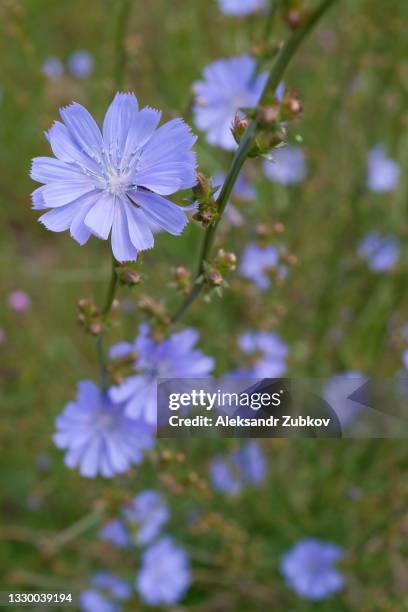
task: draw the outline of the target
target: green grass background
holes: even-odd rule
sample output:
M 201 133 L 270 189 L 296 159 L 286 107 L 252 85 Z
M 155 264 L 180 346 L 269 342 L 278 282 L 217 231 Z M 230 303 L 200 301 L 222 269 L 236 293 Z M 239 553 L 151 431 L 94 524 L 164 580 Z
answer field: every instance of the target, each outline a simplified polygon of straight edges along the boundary
M 161 442 L 145 466 L 111 482 L 86 480 L 64 467 L 61 453 L 52 447 L 53 419 L 74 395 L 77 380 L 97 377 L 94 341 L 77 327 L 74 314 L 78 298 L 93 295 L 100 303 L 110 274 L 109 244 L 93 239 L 82 249 L 67 235 L 46 232 L 30 209 L 30 158 L 49 153 L 43 133 L 57 117 L 58 108 L 74 100 L 82 102 L 101 120 L 113 90 L 113 43 L 117 2 L 105 0 L 1 0 L 0 5 L 0 210 L 0 325 L 6 332 L 6 343 L 0 347 L 0 522 L 0 590 L 82 589 L 92 571 L 107 567 L 132 579 L 140 565 L 137 553 L 117 553 L 95 539 L 99 524 L 119 503 L 146 486 L 163 490 L 172 508 L 171 532 L 191 552 L 195 581 L 185 600 L 173 610 L 232 611 L 393 611 L 408 610 L 408 571 L 406 563 L 408 528 L 407 444 L 405 440 L 278 440 L 262 442 L 269 461 L 269 476 L 262 490 L 249 489 L 235 501 L 213 493 L 208 485 L 208 464 L 215 449 L 234 445 L 199 441 Z M 404 0 L 341 0 L 299 52 L 284 81 L 299 91 L 306 110 L 291 132 L 302 137 L 310 168 L 309 179 L 299 187 L 287 189 L 266 182 L 256 161 L 246 167 L 257 188 L 257 203 L 242 211 L 247 221 L 241 229 L 221 232 L 219 245 L 239 252 L 254 233 L 256 222 L 284 222 L 283 242 L 299 259 L 287 282 L 262 295 L 234 274 L 230 290 L 222 301 L 195 304 L 183 321 L 200 329 L 202 349 L 216 357 L 219 373 L 235 367 L 240 361 L 235 339 L 243 330 L 275 328 L 290 345 L 290 376 L 322 376 L 353 368 L 375 376 L 393 376 L 401 367 L 401 352 L 407 347 L 400 330 L 407 321 L 407 282 L 408 46 L 406 32 L 408 5 Z M 252 17 L 246 22 L 224 18 L 211 0 L 135 0 L 125 42 L 129 59 L 125 88 L 136 92 L 141 102 L 163 109 L 165 117 L 178 116 L 188 109 L 192 84 L 208 61 L 248 50 L 262 36 L 263 22 Z M 317 605 L 302 601 L 286 589 L 278 570 L 279 556 L 300 537 L 315 536 L 336 542 L 347 551 L 343 565 L 348 587 L 338 596 Z M 136 305 L 139 292 L 146 292 L 173 307 L 179 299 L 173 289 L 162 290 L 170 280 L 169 266 L 183 264 L 195 269 L 202 230 L 192 223 L 180 239 L 159 235 L 155 249 L 143 257 L 144 286 L 133 293 L 121 291 L 120 300 Z M 400 265 L 391 274 L 375 275 L 356 256 L 357 242 L 370 230 L 396 234 L 403 244 Z M 397 192 L 383 196 L 369 193 L 364 186 L 367 149 L 380 141 L 401 164 L 401 178 Z M 68 77 L 53 84 L 42 77 L 41 66 L 46 56 L 55 55 L 66 61 L 71 50 L 87 48 L 97 60 L 94 76 L 82 82 Z M 197 148 L 201 167 L 208 173 L 225 168 L 230 157 L 207 146 L 201 137 Z M 136 306 L 111 330 L 110 341 L 134 337 L 140 317 Z M 32 299 L 32 309 L 24 315 L 13 314 L 5 304 L 8 292 L 22 288 Z M 278 41 L 288 34 L 279 19 L 273 34 Z M 186 518 L 199 510 L 201 519 L 193 528 Z M 136 597 L 126 609 L 145 609 Z M 163 448 L 175 453 L 171 460 L 161 457 Z M 77 532 L 65 531 L 82 519 Z M 45 455 L 50 465 L 40 468 Z

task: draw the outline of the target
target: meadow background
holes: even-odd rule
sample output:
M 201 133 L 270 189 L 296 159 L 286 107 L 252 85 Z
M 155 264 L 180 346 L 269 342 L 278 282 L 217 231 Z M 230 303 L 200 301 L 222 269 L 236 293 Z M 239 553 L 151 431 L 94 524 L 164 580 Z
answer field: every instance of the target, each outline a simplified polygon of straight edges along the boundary
M 173 610 L 234 611 L 249 610 L 408 611 L 407 537 L 408 459 L 406 440 L 262 440 L 268 463 L 268 477 L 260 489 L 249 487 L 236 499 L 214 491 L 209 482 L 209 465 L 214 452 L 234 448 L 235 441 L 161 441 L 145 465 L 109 482 L 99 479 L 89 481 L 64 466 L 62 453 L 52 446 L 53 419 L 74 395 L 77 380 L 97 377 L 94 341 L 76 325 L 76 300 L 91 295 L 101 302 L 110 274 L 109 244 L 93 239 L 82 249 L 66 234 L 47 233 L 30 207 L 30 194 L 34 187 L 29 175 L 31 157 L 49 154 L 43 133 L 57 117 L 58 108 L 76 99 L 101 120 L 111 98 L 116 2 L 107 1 L 0 0 L 0 326 L 5 334 L 0 349 L 0 590 L 82 590 L 90 574 L 97 569 L 119 569 L 131 579 L 139 566 L 138 554 L 118 552 L 95 538 L 108 506 L 146 487 L 162 490 L 172 510 L 171 532 L 192 556 L 194 581 L 185 599 Z M 402 0 L 341 0 L 299 51 L 286 76 L 286 83 L 300 92 L 305 109 L 293 132 L 301 135 L 310 170 L 305 182 L 290 189 L 268 182 L 256 160 L 245 167 L 258 192 L 255 202 L 243 210 L 244 226 L 220 231 L 219 244 L 238 254 L 254 236 L 257 223 L 283 222 L 286 231 L 279 238 L 298 259 L 286 281 L 261 294 L 237 273 L 230 276 L 231 289 L 222 300 L 195 303 L 182 322 L 200 330 L 200 348 L 216 358 L 218 374 L 234 369 L 242 362 L 236 339 L 241 332 L 258 329 L 276 330 L 290 346 L 289 376 L 323 376 L 354 369 L 372 376 L 393 376 L 403 368 L 401 355 L 408 345 L 403 333 L 407 319 L 407 244 L 408 84 L 407 3 Z M 192 84 L 209 61 L 249 50 L 263 32 L 262 19 L 235 20 L 222 15 L 213 0 L 135 0 L 126 38 L 127 57 L 126 89 L 135 91 L 141 103 L 163 109 L 167 118 L 184 114 L 188 122 Z M 141 316 L 136 305 L 141 292 L 175 307 L 180 297 L 169 287 L 169 266 L 184 265 L 195 269 L 202 229 L 191 222 L 181 238 L 159 235 L 155 249 L 143 256 L 144 285 L 132 292 L 120 290 L 122 314 L 108 341 L 134 338 Z M 315 536 L 344 546 L 342 569 L 348 584 L 340 594 L 317 605 L 303 601 L 287 588 L 279 572 L 279 557 L 301 537 Z M 399 265 L 386 274 L 373 273 L 357 255 L 357 243 L 371 230 L 397 236 L 402 244 Z M 402 167 L 398 189 L 382 196 L 368 191 L 365 184 L 367 151 L 380 142 Z M 54 82 L 41 74 L 45 57 L 58 56 L 63 62 L 76 49 L 87 49 L 95 59 L 95 72 L 83 81 L 67 75 Z M 208 146 L 201 134 L 197 148 L 201 168 L 209 174 L 226 168 L 230 156 Z M 12 311 L 6 297 L 15 289 L 28 293 L 32 307 L 22 314 Z M 276 41 L 287 35 L 287 27 L 277 19 Z M 135 597 L 126 610 L 144 610 L 143 603 Z M 199 524 L 186 518 L 200 510 Z

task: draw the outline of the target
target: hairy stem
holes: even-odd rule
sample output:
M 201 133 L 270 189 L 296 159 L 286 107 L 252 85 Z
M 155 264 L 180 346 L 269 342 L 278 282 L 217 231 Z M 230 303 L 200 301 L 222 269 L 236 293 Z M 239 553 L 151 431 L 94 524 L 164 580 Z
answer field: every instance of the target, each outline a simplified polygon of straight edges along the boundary
M 203 286 L 203 282 L 197 283 L 197 279 L 203 274 L 205 264 L 209 258 L 215 238 L 218 226 L 239 174 L 252 146 L 257 129 L 256 122 L 252 121 L 246 131 L 235 154 L 223 185 L 217 200 L 218 216 L 214 223 L 206 230 L 201 251 L 196 281 L 191 290 L 174 315 L 171 320 L 173 324 L 177 322 L 198 296 Z M 264 103 L 270 91 L 275 91 L 281 81 L 286 69 L 301 43 L 318 22 L 328 8 L 339 0 L 323 0 L 315 11 L 303 26 L 296 30 L 292 34 L 284 44 L 276 57 L 271 69 L 259 101 L 259 107 Z

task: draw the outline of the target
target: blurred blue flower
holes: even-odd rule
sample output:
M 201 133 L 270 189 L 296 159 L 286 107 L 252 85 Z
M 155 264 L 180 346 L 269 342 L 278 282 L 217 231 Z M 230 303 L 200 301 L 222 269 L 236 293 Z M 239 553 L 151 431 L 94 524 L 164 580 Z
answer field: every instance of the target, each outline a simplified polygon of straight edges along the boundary
M 403 362 L 404 366 L 408 371 L 408 350 L 405 350 L 403 354 Z
M 235 465 L 242 475 L 243 479 L 251 483 L 258 484 L 264 480 L 267 468 L 266 461 L 260 446 L 256 441 L 250 441 L 240 446 L 242 447 L 234 452 L 232 458 Z
M 273 154 L 273 161 L 265 160 L 263 166 L 266 177 L 272 181 L 278 183 L 288 186 L 298 183 L 304 180 L 307 174 L 307 170 L 306 159 L 303 151 L 299 146 L 288 145 L 280 148 L 274 149 Z
M 217 456 L 211 461 L 210 472 L 210 479 L 214 488 L 218 491 L 226 493 L 232 496 L 238 495 L 241 491 L 242 487 L 242 483 L 236 472 L 235 474 L 232 466 L 221 456 Z
M 142 556 L 142 566 L 136 580 L 136 587 L 141 597 L 146 604 L 154 606 L 175 604 L 183 597 L 191 582 L 190 562 L 187 554 L 183 549 L 176 545 L 171 537 L 164 537 L 146 549 Z
M 92 578 L 91 583 L 93 588 L 83 591 L 79 596 L 79 605 L 82 612 L 118 612 L 122 609 L 118 605 L 117 601 L 125 601 L 131 597 L 132 590 L 129 584 L 120 578 L 108 572 L 104 571 L 95 574 Z
M 212 461 L 210 467 L 210 479 L 215 490 L 226 493 L 232 496 L 238 495 L 245 484 L 259 484 L 265 479 L 267 467 L 265 459 L 259 444 L 252 440 L 241 445 L 239 449 L 235 450 L 226 457 L 216 456 Z
M 114 546 L 118 548 L 125 547 L 129 544 L 130 540 L 128 531 L 124 523 L 119 519 L 114 518 L 110 520 L 104 525 L 100 531 L 99 536 L 101 540 L 108 542 Z
M 86 78 L 90 76 L 94 70 L 95 63 L 94 59 L 90 53 L 84 50 L 79 50 L 74 52 L 69 56 L 68 63 L 69 70 L 73 76 L 77 78 L 82 79 Z
M 125 415 L 125 406 L 121 404 L 113 404 L 107 395 L 102 393 L 96 384 L 90 381 L 83 381 L 78 384 L 78 396 L 76 401 L 68 403 L 63 411 L 56 419 L 56 432 L 53 437 L 54 443 L 59 448 L 68 450 L 65 456 L 65 464 L 70 468 L 79 467 L 80 473 L 86 477 L 93 478 L 99 474 L 108 478 L 128 470 L 134 464 L 142 462 L 144 451 L 153 445 L 150 429 L 143 421 L 131 419 Z
M 81 612 L 120 612 L 121 607 L 104 595 L 98 591 L 94 589 L 87 589 L 79 594 L 78 601 Z
M 267 74 L 255 75 L 256 60 L 247 55 L 243 55 L 226 59 L 217 60 L 207 66 L 203 71 L 204 79 L 194 84 L 195 101 L 194 112 L 196 126 L 205 132 L 208 143 L 219 146 L 227 150 L 234 150 L 237 146 L 231 131 L 232 124 L 239 109 L 256 106 L 260 97 L 267 78 Z
M 288 585 L 302 598 L 313 601 L 323 600 L 343 588 L 345 581 L 343 576 L 333 565 L 343 558 L 343 549 L 333 544 L 310 538 L 306 538 L 301 540 L 291 549 L 281 557 L 281 571 Z
M 278 252 L 276 248 L 272 246 L 261 247 L 254 243 L 249 243 L 245 248 L 241 256 L 241 262 L 239 268 L 241 276 L 254 282 L 258 289 L 264 291 L 271 287 L 272 283 L 267 271 L 278 268 L 279 258 Z
M 102 134 L 93 118 L 84 107 L 76 103 L 60 110 L 64 123 L 56 122 L 47 135 L 56 158 L 40 157 L 34 159 L 31 174 L 33 179 L 44 184 L 33 192 L 33 208 L 37 210 L 53 209 L 40 217 L 40 221 L 51 231 L 61 232 L 69 229 L 72 237 L 81 245 L 86 243 L 91 234 L 105 240 L 111 235 L 113 254 L 118 261 L 136 260 L 137 251 L 151 248 L 155 244 L 150 224 L 158 225 L 171 234 L 180 235 L 187 222 L 186 210 L 190 207 L 181 207 L 163 197 L 193 186 L 196 181 L 196 156 L 191 150 L 196 138 L 181 118 L 169 121 L 156 130 L 162 113 L 147 107 L 139 111 L 137 99 L 133 94 L 118 93 L 110 106 L 105 117 Z
M 400 251 L 397 239 L 393 235 L 383 236 L 376 232 L 368 233 L 359 244 L 358 251 L 359 256 L 366 260 L 371 270 L 378 272 L 384 272 L 393 268 L 399 260 Z
M 138 494 L 124 509 L 124 515 L 130 525 L 137 525 L 137 532 L 135 536 L 137 544 L 142 545 L 146 545 L 156 538 L 164 524 L 169 520 L 169 510 L 160 493 L 152 490 L 146 490 Z
M 249 377 L 262 379 L 265 378 L 273 378 L 281 376 L 287 371 L 287 366 L 286 361 L 289 350 L 287 346 L 276 333 L 268 332 L 248 332 L 238 337 L 238 343 L 240 347 L 245 353 L 252 354 L 261 354 L 256 361 L 249 369 L 243 369 L 238 373 L 242 377 Z
M 64 73 L 64 68 L 63 64 L 59 58 L 50 56 L 45 59 L 42 65 L 42 71 L 43 75 L 52 80 L 57 80 L 61 78 Z
M 112 387 L 110 391 L 110 397 L 115 402 L 126 402 L 126 416 L 133 418 L 144 418 L 149 424 L 154 425 L 157 419 L 156 410 L 157 378 L 201 378 L 209 375 L 214 367 L 214 360 L 195 348 L 199 335 L 195 330 L 188 328 L 180 332 L 173 334 L 161 342 L 157 342 L 151 338 L 149 326 L 142 324 L 139 329 L 139 334 L 134 343 L 121 343 L 112 347 L 110 353 L 111 357 L 121 356 L 134 352 L 137 356 L 134 366 L 139 373 L 126 379 L 122 384 Z
M 244 16 L 249 14 L 266 8 L 267 4 L 266 0 L 218 0 L 219 6 L 221 11 L 226 14 L 233 15 L 239 15 Z
M 382 146 L 376 146 L 369 152 L 367 164 L 367 184 L 370 190 L 375 192 L 384 193 L 392 191 L 397 187 L 400 175 L 400 167 L 396 161 L 387 157 Z

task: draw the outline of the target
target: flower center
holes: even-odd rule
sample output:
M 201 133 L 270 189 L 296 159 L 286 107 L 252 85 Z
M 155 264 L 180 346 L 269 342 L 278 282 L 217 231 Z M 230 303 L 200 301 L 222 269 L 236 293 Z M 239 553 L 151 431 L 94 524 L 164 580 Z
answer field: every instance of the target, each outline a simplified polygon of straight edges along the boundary
M 108 173 L 106 189 L 113 195 L 120 195 L 125 194 L 129 187 L 129 182 L 127 174 L 118 174 L 116 171 L 112 170 Z

